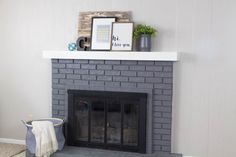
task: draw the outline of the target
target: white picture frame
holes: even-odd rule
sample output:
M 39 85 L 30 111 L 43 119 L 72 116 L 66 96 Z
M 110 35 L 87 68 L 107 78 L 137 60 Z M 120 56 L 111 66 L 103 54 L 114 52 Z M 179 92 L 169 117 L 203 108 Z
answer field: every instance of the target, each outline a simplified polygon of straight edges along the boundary
M 112 32 L 111 49 L 113 51 L 132 51 L 133 43 L 133 31 L 134 23 L 132 22 L 113 22 L 112 25 Z
M 112 27 L 112 23 L 116 21 L 116 17 L 93 17 L 92 20 L 91 37 L 91 50 L 94 51 L 109 51 L 111 48 L 111 41 Z

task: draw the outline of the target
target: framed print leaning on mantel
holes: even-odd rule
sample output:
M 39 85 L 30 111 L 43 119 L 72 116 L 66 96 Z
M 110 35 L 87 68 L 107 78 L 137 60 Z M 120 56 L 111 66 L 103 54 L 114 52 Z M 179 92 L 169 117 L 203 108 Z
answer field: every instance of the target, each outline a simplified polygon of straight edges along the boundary
M 133 37 L 133 27 L 134 23 L 130 22 L 113 22 L 112 31 L 112 37 L 111 50 L 116 51 L 132 51 Z
M 109 51 L 111 48 L 111 37 L 112 27 L 112 23 L 116 21 L 116 17 L 93 17 L 92 20 L 91 38 L 91 50 L 94 51 Z

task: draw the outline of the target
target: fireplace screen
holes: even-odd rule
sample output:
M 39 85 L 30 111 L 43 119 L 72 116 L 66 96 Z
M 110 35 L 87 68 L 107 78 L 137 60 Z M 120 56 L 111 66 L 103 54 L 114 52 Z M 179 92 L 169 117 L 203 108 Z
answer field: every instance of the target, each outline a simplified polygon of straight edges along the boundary
M 81 146 L 120 150 L 127 151 L 133 151 L 138 152 L 145 153 L 146 147 L 145 140 L 146 142 L 146 114 L 147 94 L 141 93 L 114 92 L 92 91 L 72 90 L 68 90 L 69 101 L 68 104 L 68 115 L 67 138 L 68 145 L 77 146 Z

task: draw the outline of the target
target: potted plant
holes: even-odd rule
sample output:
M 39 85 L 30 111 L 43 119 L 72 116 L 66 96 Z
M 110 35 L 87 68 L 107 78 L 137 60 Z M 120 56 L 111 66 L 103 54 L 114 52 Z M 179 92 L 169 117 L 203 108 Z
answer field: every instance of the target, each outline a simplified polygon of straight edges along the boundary
M 151 51 L 151 37 L 154 37 L 156 35 L 157 31 L 156 29 L 150 26 L 141 24 L 139 25 L 137 25 L 134 30 L 134 38 L 137 42 L 136 43 L 136 47 L 137 51 Z

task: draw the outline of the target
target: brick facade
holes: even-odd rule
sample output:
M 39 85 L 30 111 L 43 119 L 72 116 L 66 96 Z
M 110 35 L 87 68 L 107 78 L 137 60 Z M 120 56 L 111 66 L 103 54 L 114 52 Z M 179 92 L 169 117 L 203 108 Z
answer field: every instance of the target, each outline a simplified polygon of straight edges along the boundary
M 152 111 L 151 115 L 152 123 L 151 130 L 152 128 L 152 152 L 171 152 L 171 127 L 172 105 L 172 94 L 173 72 L 173 62 L 164 62 L 142 61 L 115 61 L 93 60 L 74 60 L 70 59 L 66 60 L 60 59 L 52 59 L 52 113 L 53 117 L 66 118 L 67 116 L 67 93 L 66 95 L 68 87 L 76 85 L 77 86 L 89 87 L 116 88 L 145 89 L 152 90 L 151 104 L 152 106 Z

